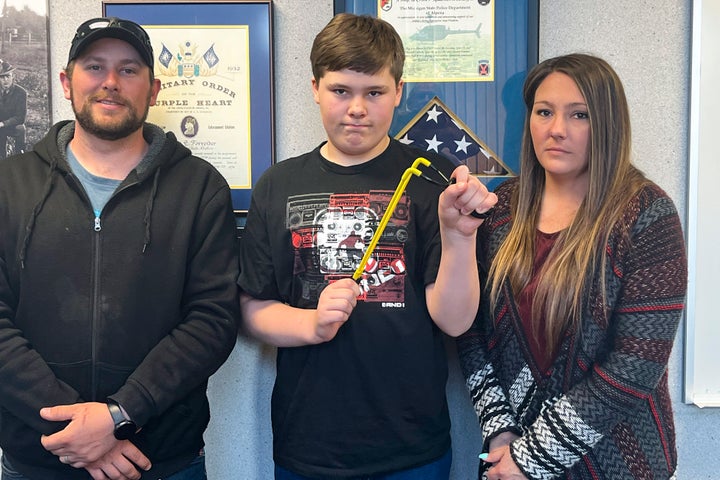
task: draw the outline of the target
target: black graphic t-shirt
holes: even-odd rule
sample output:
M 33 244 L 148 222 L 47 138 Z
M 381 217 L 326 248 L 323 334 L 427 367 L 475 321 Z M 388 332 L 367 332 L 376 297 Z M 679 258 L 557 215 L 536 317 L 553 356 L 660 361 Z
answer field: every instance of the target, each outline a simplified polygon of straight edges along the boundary
M 295 269 L 293 273 L 302 293 L 297 306 L 314 308 L 324 286 L 337 279 L 351 276 L 356 271 L 375 232 L 379 227 L 393 194 L 391 190 L 371 190 L 366 193 L 322 193 L 290 196 L 287 203 L 287 222 L 291 235 L 295 258 Z M 365 267 L 359 283 L 362 291 L 361 301 L 372 302 L 381 302 L 383 307 L 394 308 L 404 308 L 404 290 L 406 269 L 404 248 L 410 236 L 410 201 L 407 195 L 401 195 Z
M 403 469 L 433 461 L 450 447 L 449 422 L 445 392 L 447 368 L 442 334 L 429 317 L 425 302 L 425 287 L 435 281 L 440 259 L 440 243 L 436 201 L 442 189 L 418 177 L 412 177 L 360 278 L 362 295 L 352 315 L 333 340 L 319 345 L 278 349 L 277 375 L 272 402 L 274 460 L 281 466 L 306 476 L 358 476 Z M 241 274 L 238 282 L 243 291 L 256 298 L 277 300 L 295 307 L 315 308 L 321 290 L 330 282 L 353 275 L 402 175 L 418 156 L 423 156 L 448 175 L 455 166 L 444 157 L 412 148 L 393 140 L 383 154 L 359 166 L 345 167 L 326 161 L 317 150 L 279 163 L 268 170 L 255 186 L 241 245 Z

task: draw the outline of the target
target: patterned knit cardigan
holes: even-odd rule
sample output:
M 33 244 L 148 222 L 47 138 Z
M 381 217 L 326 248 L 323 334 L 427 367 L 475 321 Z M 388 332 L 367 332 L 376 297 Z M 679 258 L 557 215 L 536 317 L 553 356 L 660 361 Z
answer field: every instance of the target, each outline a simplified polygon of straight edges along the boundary
M 511 444 L 510 451 L 515 462 L 529 479 L 668 479 L 674 474 L 677 459 L 673 418 L 668 388 L 667 364 L 684 305 L 687 277 L 684 239 L 676 209 L 666 194 L 657 186 L 649 185 L 627 204 L 625 215 L 613 230 L 606 248 L 607 266 L 604 272 L 607 288 L 605 301 L 608 314 L 604 314 L 599 275 L 590 281 L 580 332 L 567 333 L 549 372 L 539 372 L 524 336 L 515 301 L 507 283 L 492 318 L 488 313 L 487 289 L 484 293 L 479 316 L 471 329 L 457 340 L 461 363 L 482 431 L 486 452 L 490 438 L 509 430 L 522 436 Z M 479 233 L 479 266 L 483 288 L 487 288 L 487 267 L 510 228 L 509 202 L 517 182 L 514 178 L 496 189 L 499 199 L 495 214 L 484 223 Z

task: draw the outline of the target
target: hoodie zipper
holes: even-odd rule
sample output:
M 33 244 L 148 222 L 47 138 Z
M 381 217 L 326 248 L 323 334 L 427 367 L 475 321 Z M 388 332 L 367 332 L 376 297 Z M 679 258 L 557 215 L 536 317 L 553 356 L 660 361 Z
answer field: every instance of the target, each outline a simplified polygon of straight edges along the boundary
M 92 304 L 92 330 L 91 351 L 92 373 L 91 389 L 93 400 L 97 400 L 98 377 L 97 366 L 97 337 L 98 327 L 97 322 L 101 312 L 99 305 L 100 286 L 99 286 L 101 274 L 100 258 L 101 254 L 100 241 L 101 224 L 100 211 L 94 210 L 94 214 L 93 229 L 95 233 L 93 236 L 93 255 Z
M 97 366 L 98 358 L 98 321 L 101 315 L 101 263 L 102 250 L 101 247 L 101 238 L 102 228 L 101 211 L 93 210 L 94 215 L 92 228 L 94 232 L 93 239 L 92 272 L 93 270 L 92 289 L 92 313 L 91 326 L 92 330 L 91 341 L 91 356 L 92 372 L 91 389 L 93 400 L 97 402 L 98 388 L 98 380 L 99 374 Z M 137 183 L 138 182 L 134 182 L 115 191 L 104 206 L 106 206 L 122 191 Z M 80 189 L 87 203 L 91 204 L 84 189 Z
M 91 265 L 93 278 L 91 280 L 92 284 L 91 327 L 91 401 L 97 401 L 98 387 L 98 378 L 99 376 L 97 367 L 98 357 L 98 320 L 101 314 L 100 302 L 101 256 L 101 236 L 102 226 L 101 211 L 93 210 L 92 230 L 94 231 L 92 243 L 92 254 Z M 92 208 L 91 202 L 80 181 L 73 173 L 68 173 L 76 189 L 87 205 Z M 115 191 L 107 201 L 106 206 L 122 191 L 139 182 L 133 182 Z
M 91 299 L 91 397 L 89 401 L 97 401 L 98 376 L 97 369 L 97 351 L 98 347 L 97 334 L 97 323 L 100 313 L 98 297 L 100 289 L 99 285 L 100 273 L 100 256 L 101 252 L 100 243 L 100 234 L 102 227 L 100 216 L 101 212 L 92 209 L 91 202 L 80 181 L 73 173 L 68 173 L 67 177 L 71 179 L 71 184 L 83 200 L 93 211 L 92 226 L 93 233 L 92 238 L 91 272 L 92 270 L 91 285 L 92 294 Z

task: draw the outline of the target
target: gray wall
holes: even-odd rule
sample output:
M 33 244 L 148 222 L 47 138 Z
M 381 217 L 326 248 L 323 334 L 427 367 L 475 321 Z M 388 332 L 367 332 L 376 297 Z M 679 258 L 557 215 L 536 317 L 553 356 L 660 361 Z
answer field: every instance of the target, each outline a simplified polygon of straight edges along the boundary
M 583 51 L 603 56 L 616 68 L 624 82 L 630 102 L 634 132 L 633 146 L 637 164 L 670 194 L 685 218 L 687 185 L 689 78 L 691 2 L 672 0 L 572 0 L 541 0 L 540 55 L 542 59 L 571 51 Z M 267 479 L 272 477 L 269 400 L 274 374 L 274 350 L 241 336 L 230 359 L 211 380 L 210 392 L 214 417 L 207 433 L 209 475 L 212 480 Z M 311 149 L 325 137 L 310 91 L 309 50 L 312 38 L 332 16 L 332 0 L 274 0 L 277 153 L 279 160 Z M 717 479 L 720 469 L 720 411 L 681 404 L 682 380 L 683 333 L 681 330 L 671 362 L 670 374 L 678 434 L 679 462 L 678 479 Z M 74 28 L 84 19 L 101 14 L 101 2 L 97 0 L 77 0 L 70 5 L 64 0 L 49 0 L 51 37 L 52 109 L 54 121 L 73 117 L 57 80 L 57 73 L 63 67 Z M 480 446 L 476 422 L 451 348 L 450 343 L 451 377 L 448 388 L 453 420 L 454 462 L 452 479 L 456 480 L 473 478 Z

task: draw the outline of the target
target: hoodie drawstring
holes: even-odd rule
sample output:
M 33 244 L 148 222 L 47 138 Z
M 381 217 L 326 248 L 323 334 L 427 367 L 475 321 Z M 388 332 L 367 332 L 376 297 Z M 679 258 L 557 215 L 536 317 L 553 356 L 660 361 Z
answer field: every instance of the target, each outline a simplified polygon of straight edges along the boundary
M 144 254 L 151 241 L 151 235 L 150 231 L 151 223 L 151 218 L 154 206 L 154 201 L 158 187 L 160 168 L 157 168 L 154 174 L 152 187 L 146 205 L 144 220 L 145 230 L 144 242 L 143 244 L 142 253 Z
M 44 186 L 43 194 L 40 200 L 33 209 L 29 220 L 26 226 L 21 250 L 19 256 L 19 262 L 21 266 L 21 270 L 25 268 L 25 262 L 27 251 L 37 218 L 52 190 L 53 185 L 56 172 L 57 172 L 57 160 L 53 157 L 50 164 L 50 170 Z

